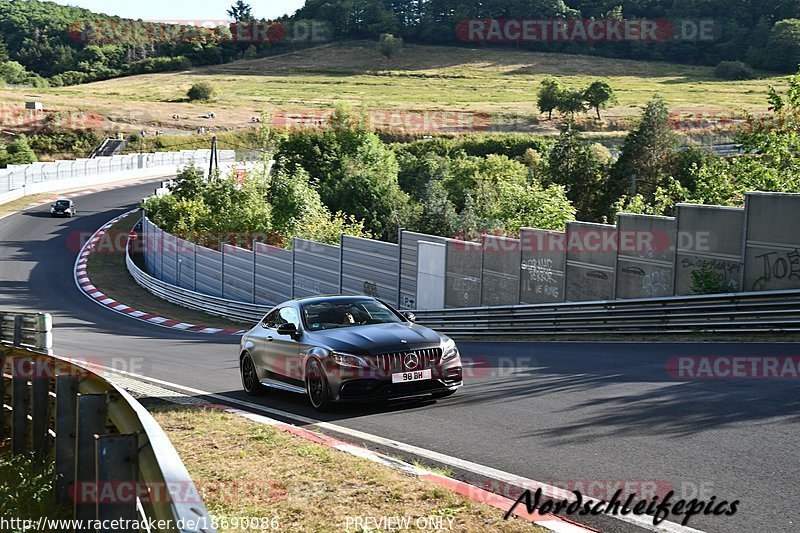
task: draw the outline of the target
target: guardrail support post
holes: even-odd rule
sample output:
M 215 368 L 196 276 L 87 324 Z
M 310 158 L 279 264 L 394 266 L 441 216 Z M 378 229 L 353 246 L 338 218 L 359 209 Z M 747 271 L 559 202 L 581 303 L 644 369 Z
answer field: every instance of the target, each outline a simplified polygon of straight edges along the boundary
M 96 436 L 96 484 L 98 496 L 102 494 L 112 494 L 116 497 L 111 502 L 98 497 L 96 509 L 96 519 L 101 521 L 108 520 L 127 520 L 132 521 L 137 519 L 137 507 L 136 503 L 138 475 L 138 438 L 136 434 Z M 99 529 L 98 532 L 128 531 L 133 532 L 133 528 L 115 528 Z M 112 490 L 102 490 L 109 483 Z M 131 485 L 129 490 L 125 485 Z M 118 498 L 125 498 L 121 502 Z
M 13 344 L 14 347 L 20 347 L 22 342 L 22 333 L 23 317 L 20 315 L 14 315 Z
M 32 361 L 31 385 L 32 446 L 32 450 L 41 458 L 45 458 L 50 450 L 49 432 L 50 418 L 50 368 L 54 367 L 47 361 L 37 361 Z
M 57 377 L 56 384 L 56 450 L 55 454 L 56 496 L 59 502 L 68 502 L 70 485 L 74 479 L 75 465 L 76 423 L 78 388 L 78 377 L 74 375 L 63 375 Z
M 105 434 L 107 411 L 107 394 L 88 394 L 79 396 L 77 402 L 76 447 L 76 456 L 74 476 L 75 483 L 72 490 L 75 502 L 74 509 L 74 518 L 80 520 L 92 520 L 95 516 L 95 501 L 99 495 L 96 486 L 91 486 L 96 482 L 95 467 L 95 435 Z
M 30 429 L 28 421 L 28 416 L 30 405 L 30 396 L 28 386 L 28 370 L 32 364 L 31 360 L 27 358 L 12 358 L 12 450 L 14 454 L 21 454 L 29 451 L 28 442 L 30 434 Z
M 6 401 L 8 401 L 8 406 L 11 403 L 7 391 L 7 381 L 5 377 L 5 363 L 8 358 L 4 355 L 0 355 L 0 441 L 4 440 L 10 433 L 7 430 L 7 415 L 5 407 Z

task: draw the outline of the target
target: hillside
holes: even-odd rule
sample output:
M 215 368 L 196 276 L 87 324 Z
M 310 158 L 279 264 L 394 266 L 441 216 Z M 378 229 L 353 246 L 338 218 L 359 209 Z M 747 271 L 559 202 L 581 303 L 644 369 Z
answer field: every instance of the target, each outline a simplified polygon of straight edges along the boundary
M 605 112 L 607 129 L 626 129 L 628 121 L 655 92 L 663 95 L 675 115 L 725 117 L 741 113 L 743 109 L 754 112 L 766 111 L 768 85 L 785 86 L 785 77 L 775 76 L 756 80 L 729 82 L 715 80 L 712 68 L 639 61 L 497 49 L 406 45 L 405 51 L 390 62 L 379 54 L 374 43 L 362 41 L 327 45 L 283 55 L 179 72 L 141 75 L 69 87 L 40 89 L 0 89 L 0 100 L 16 105 L 28 99 L 42 99 L 47 109 L 93 112 L 110 118 L 105 127 L 128 129 L 157 128 L 169 131 L 189 130 L 212 125 L 226 130 L 250 126 L 254 114 L 287 112 L 312 115 L 341 101 L 370 110 L 471 112 L 487 114 L 497 129 L 526 131 L 552 128 L 548 123 L 538 124 L 540 116 L 535 103 L 535 92 L 543 76 L 554 75 L 570 86 L 581 87 L 598 78 L 606 79 L 617 92 L 619 105 Z M 210 81 L 222 90 L 217 101 L 206 104 L 187 103 L 186 90 L 197 81 Z M 200 118 L 208 111 L 217 112 L 216 121 Z M 173 113 L 182 116 L 180 121 L 171 120 Z

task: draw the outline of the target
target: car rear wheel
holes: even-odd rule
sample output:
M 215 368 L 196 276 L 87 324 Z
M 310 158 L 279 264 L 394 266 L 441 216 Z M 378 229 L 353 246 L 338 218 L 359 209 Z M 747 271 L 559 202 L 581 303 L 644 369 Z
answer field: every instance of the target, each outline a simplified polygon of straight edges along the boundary
M 249 354 L 245 354 L 241 360 L 240 366 L 241 380 L 244 391 L 251 396 L 256 396 L 263 395 L 266 390 L 266 388 L 260 383 L 255 366 L 251 357 Z
M 325 411 L 330 409 L 332 405 L 330 398 L 330 389 L 323 369 L 318 360 L 312 360 L 308 366 L 306 376 L 306 388 L 309 399 L 313 407 L 319 411 Z

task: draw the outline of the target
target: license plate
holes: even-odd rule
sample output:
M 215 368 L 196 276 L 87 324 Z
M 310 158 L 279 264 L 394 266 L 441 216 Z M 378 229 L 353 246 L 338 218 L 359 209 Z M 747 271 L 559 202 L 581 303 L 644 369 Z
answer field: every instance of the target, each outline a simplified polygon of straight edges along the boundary
M 425 370 L 415 371 L 411 371 L 399 373 L 392 373 L 392 382 L 397 383 L 419 381 L 432 379 L 432 369 L 427 369 Z

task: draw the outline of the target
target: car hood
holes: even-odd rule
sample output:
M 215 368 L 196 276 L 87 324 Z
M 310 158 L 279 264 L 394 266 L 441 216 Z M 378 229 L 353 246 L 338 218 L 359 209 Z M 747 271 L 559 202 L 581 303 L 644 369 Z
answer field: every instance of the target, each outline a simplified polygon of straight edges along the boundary
M 427 348 L 440 344 L 442 340 L 439 334 L 423 326 L 397 323 L 357 326 L 319 331 L 307 334 L 308 338 L 314 344 L 322 345 L 331 349 L 361 355 L 379 354 Z

